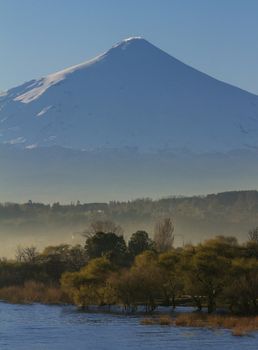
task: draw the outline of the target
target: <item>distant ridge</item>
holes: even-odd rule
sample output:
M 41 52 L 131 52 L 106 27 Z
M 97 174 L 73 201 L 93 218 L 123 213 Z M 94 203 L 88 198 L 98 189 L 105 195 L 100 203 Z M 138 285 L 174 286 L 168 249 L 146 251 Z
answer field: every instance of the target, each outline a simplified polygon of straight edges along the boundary
M 0 246 L 0 255 L 13 254 L 16 248 L 17 241 L 27 244 L 29 236 L 29 242 L 40 248 L 50 244 L 65 243 L 73 244 L 84 242 L 81 234 L 93 219 L 98 220 L 112 220 L 123 227 L 126 239 L 133 233 L 140 228 L 152 235 L 155 224 L 161 215 L 172 218 L 175 226 L 175 245 L 181 245 L 185 243 L 197 243 L 218 235 L 233 236 L 238 238 L 241 243 L 247 241 L 249 230 L 258 226 L 258 191 L 232 191 L 215 194 L 210 194 L 206 196 L 178 197 L 165 198 L 157 200 L 146 199 L 139 199 L 132 201 L 116 201 L 109 203 L 86 203 L 82 202 L 65 204 L 57 203 L 52 205 L 29 201 L 23 204 L 9 203 L 0 206 L 0 233 L 5 245 Z M 60 199 L 56 197 L 56 203 Z M 6 250 L 9 245 L 9 251 Z M 75 232 L 79 233 L 70 235 Z

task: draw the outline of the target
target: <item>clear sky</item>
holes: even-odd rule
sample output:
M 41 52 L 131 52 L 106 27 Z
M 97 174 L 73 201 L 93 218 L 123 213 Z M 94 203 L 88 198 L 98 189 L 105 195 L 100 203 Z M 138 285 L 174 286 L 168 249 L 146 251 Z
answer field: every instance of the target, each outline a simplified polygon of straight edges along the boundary
M 4 90 L 28 80 L 39 77 L 91 58 L 109 48 L 115 43 L 129 36 L 140 35 L 172 55 L 190 65 L 215 77 L 252 92 L 258 94 L 258 0 L 0 0 L 0 90 Z

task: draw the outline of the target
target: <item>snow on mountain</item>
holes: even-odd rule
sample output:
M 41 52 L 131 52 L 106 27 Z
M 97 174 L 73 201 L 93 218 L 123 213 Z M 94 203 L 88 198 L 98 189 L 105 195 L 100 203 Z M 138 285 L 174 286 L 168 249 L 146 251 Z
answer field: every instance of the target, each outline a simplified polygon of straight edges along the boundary
M 145 151 L 156 151 L 162 149 L 188 149 L 194 152 L 219 151 L 258 147 L 258 97 L 252 94 L 217 80 L 188 66 L 174 58 L 140 37 L 134 37 L 125 40 L 114 46 L 110 50 L 94 59 L 14 88 L 0 95 L 0 143 L 16 145 L 25 148 L 33 148 L 39 146 L 62 146 L 77 149 L 121 148 L 130 147 Z

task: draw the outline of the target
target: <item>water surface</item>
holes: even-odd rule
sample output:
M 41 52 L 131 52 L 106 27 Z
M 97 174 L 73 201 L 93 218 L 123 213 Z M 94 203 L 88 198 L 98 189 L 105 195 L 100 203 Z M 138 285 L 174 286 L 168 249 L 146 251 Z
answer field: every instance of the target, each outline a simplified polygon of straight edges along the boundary
M 73 306 L 47 306 L 35 304 L 31 305 L 12 305 L 0 302 L 0 350 L 7 350 L 62 350 L 124 350 L 135 349 L 150 350 L 154 349 L 163 350 L 173 349 L 180 350 L 216 350 L 220 349 L 231 350 L 258 350 L 258 334 L 248 337 L 233 337 L 229 331 L 222 330 L 216 331 L 204 329 L 179 328 L 163 326 L 146 326 L 140 325 L 141 316 L 129 316 L 94 313 L 89 314 L 77 311 Z

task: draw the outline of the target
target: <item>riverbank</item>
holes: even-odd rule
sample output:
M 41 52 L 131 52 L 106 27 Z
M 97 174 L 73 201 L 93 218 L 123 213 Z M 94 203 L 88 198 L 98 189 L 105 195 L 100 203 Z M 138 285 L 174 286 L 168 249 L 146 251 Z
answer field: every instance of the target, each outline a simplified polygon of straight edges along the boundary
M 152 314 L 147 317 L 143 307 L 138 309 L 135 313 L 129 313 L 125 311 L 123 307 L 118 305 L 107 306 L 93 306 L 86 309 L 80 310 L 86 313 L 108 314 L 138 315 L 142 317 L 146 316 L 140 320 L 140 325 L 157 326 L 164 326 L 183 327 L 196 328 L 219 329 L 228 329 L 232 331 L 232 335 L 237 336 L 247 336 L 254 332 L 258 332 L 258 316 L 254 317 L 250 316 L 246 317 L 231 315 L 209 315 L 205 313 L 195 313 L 193 307 L 180 306 L 174 311 L 168 307 L 158 307 Z M 45 286 L 44 284 L 31 281 L 22 286 L 13 286 L 0 289 L 0 300 L 12 304 L 28 304 L 39 303 L 43 305 L 55 305 L 72 304 L 68 297 L 60 288 L 53 286 Z
M 210 315 L 202 313 L 187 313 L 183 314 L 177 314 L 174 318 L 169 315 L 163 315 L 158 317 L 144 318 L 139 322 L 143 325 L 153 325 L 168 326 L 187 327 L 198 328 L 221 329 L 228 329 L 232 331 L 232 335 L 237 336 L 245 336 L 258 331 L 258 317 L 245 317 L 226 315 L 225 316 L 219 315 Z
M 195 313 L 193 307 L 178 307 L 175 312 L 171 313 L 172 309 L 167 307 L 160 307 L 150 316 L 144 316 L 144 309 L 139 308 L 138 312 L 134 313 L 142 317 L 140 323 L 141 325 L 148 326 L 167 326 L 182 327 L 197 328 L 220 329 L 230 329 L 233 336 L 247 336 L 254 332 L 258 332 L 258 316 L 254 317 L 251 316 L 245 317 L 230 315 L 209 315 L 205 313 Z M 71 301 L 65 293 L 60 288 L 52 286 L 45 286 L 44 284 L 31 281 L 26 283 L 24 286 L 16 286 L 1 288 L 0 291 L 0 300 L 13 304 L 28 304 L 39 303 L 43 305 L 54 305 L 71 304 Z M 93 306 L 83 310 L 85 313 L 112 314 L 127 314 L 122 306 L 114 305 L 110 307 L 106 306 Z M 132 313 L 127 313 L 131 315 Z

